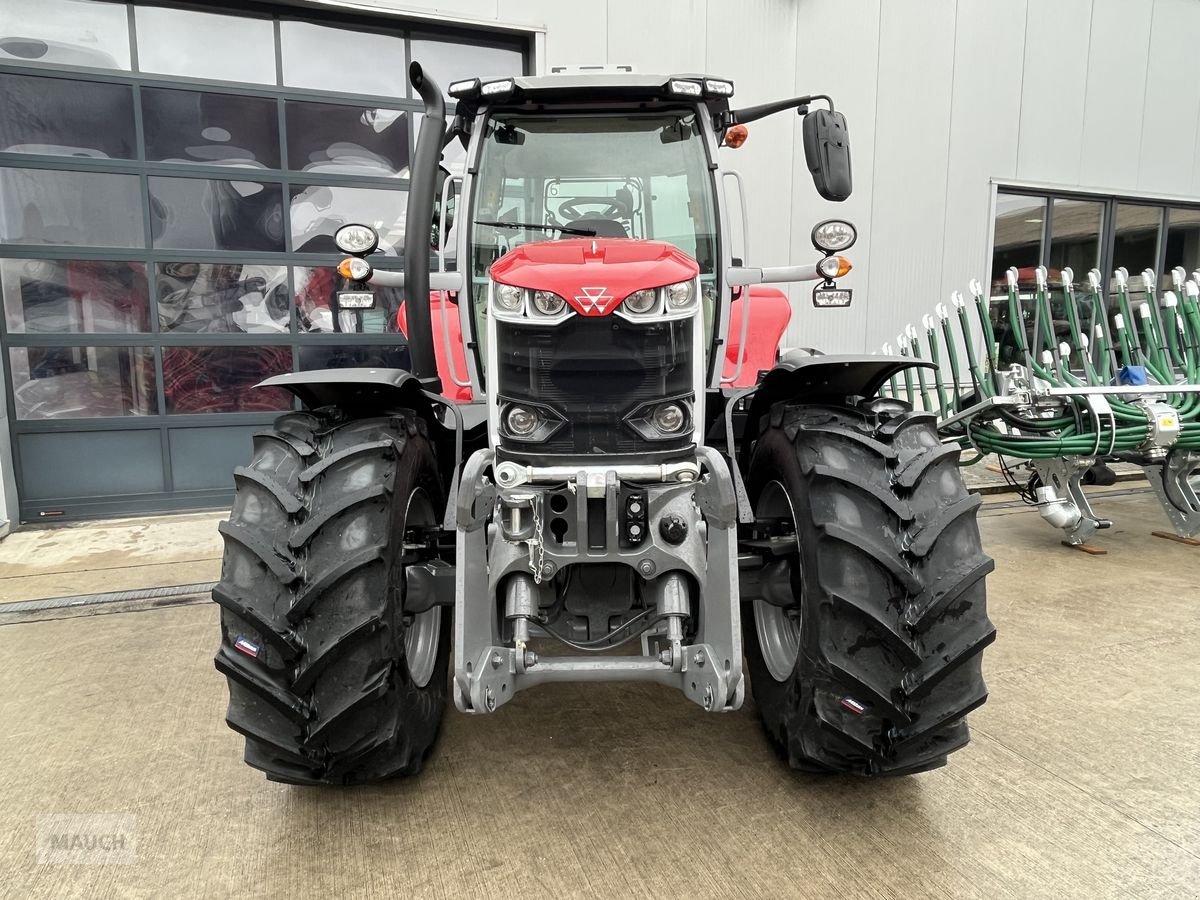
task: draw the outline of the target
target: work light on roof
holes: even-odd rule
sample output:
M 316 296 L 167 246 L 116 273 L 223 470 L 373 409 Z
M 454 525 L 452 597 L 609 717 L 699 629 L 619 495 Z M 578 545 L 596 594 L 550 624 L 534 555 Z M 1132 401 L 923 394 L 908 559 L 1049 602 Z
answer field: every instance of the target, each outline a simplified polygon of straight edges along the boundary
M 450 96 L 458 98 L 469 97 L 480 91 L 480 80 L 477 78 L 470 79 L 453 82 L 448 87 L 447 92 Z
M 704 83 L 704 89 L 707 94 L 715 96 L 726 97 L 732 96 L 734 92 L 734 86 L 732 82 L 718 79 L 706 79 Z
M 513 90 L 514 84 L 513 79 L 503 79 L 505 80 L 494 81 L 483 84 L 480 92 L 485 96 L 498 96 L 508 94 Z
M 669 91 L 673 94 L 684 96 L 700 96 L 702 92 L 701 86 L 698 82 L 676 79 L 671 79 L 668 84 Z

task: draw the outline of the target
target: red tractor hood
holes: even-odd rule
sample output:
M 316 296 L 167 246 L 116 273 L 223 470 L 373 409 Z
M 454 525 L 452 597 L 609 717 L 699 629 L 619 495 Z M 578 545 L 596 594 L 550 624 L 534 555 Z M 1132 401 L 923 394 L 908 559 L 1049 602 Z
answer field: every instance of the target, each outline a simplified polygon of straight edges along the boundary
M 497 282 L 534 290 L 552 291 L 562 297 L 582 316 L 605 316 L 612 312 L 626 296 L 638 290 L 658 287 L 695 278 L 699 270 L 697 262 L 673 245 L 659 241 L 612 238 L 580 238 L 525 244 L 511 251 L 492 264 L 489 275 Z

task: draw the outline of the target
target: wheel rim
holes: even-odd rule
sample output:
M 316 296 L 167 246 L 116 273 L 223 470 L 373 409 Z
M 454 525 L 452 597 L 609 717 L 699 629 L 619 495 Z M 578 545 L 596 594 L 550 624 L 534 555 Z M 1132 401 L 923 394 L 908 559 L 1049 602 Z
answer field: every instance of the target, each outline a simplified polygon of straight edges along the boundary
M 442 610 L 440 605 L 414 615 L 404 631 L 405 662 L 412 682 L 423 689 L 429 682 L 436 668 L 442 621 Z M 409 497 L 405 516 L 404 531 L 415 525 L 433 525 L 436 521 L 432 502 L 423 489 L 417 488 Z
M 801 595 L 795 606 L 787 609 L 774 605 L 759 597 L 752 602 L 759 646 L 766 669 L 777 682 L 788 680 L 796 665 L 801 647 L 801 626 L 795 613 L 804 600 Z M 776 480 L 765 486 L 755 511 L 760 518 L 786 518 L 795 525 L 794 510 L 785 488 Z M 798 536 L 793 566 L 797 568 L 802 566 Z M 803 584 L 803 578 L 794 580 Z

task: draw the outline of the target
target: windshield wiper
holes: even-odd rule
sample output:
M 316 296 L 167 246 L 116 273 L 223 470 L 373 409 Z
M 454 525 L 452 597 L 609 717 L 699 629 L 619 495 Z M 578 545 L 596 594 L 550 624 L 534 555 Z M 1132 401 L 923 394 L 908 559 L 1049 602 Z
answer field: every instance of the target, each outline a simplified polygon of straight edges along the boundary
M 494 221 L 484 221 L 476 220 L 475 224 L 486 226 L 516 229 L 524 229 L 544 231 L 556 231 L 568 234 L 595 237 L 597 233 L 593 230 L 551 225 Z

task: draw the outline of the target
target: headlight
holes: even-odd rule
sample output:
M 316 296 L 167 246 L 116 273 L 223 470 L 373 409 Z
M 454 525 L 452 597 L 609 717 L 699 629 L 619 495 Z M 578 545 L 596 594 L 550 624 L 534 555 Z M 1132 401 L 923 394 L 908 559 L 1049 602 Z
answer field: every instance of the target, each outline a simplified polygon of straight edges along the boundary
M 533 305 L 537 312 L 548 317 L 555 316 L 561 313 L 567 305 L 564 298 L 552 292 L 546 291 L 535 291 L 533 295 Z
M 816 249 L 829 253 L 847 249 L 855 243 L 857 236 L 856 228 L 849 222 L 841 220 L 827 220 L 816 225 L 811 234 L 812 243 Z
M 524 289 L 514 286 L 495 282 L 494 289 L 494 297 L 497 307 L 501 310 L 516 313 L 521 311 L 524 303 Z
M 519 406 L 514 405 L 508 408 L 505 421 L 508 431 L 515 435 L 524 436 L 532 435 L 539 423 L 539 416 L 535 411 Z
M 627 296 L 623 302 L 625 309 L 632 314 L 644 315 L 656 312 L 658 303 L 658 294 L 657 289 L 648 289 L 635 292 Z
M 680 311 L 693 306 L 695 301 L 694 282 L 690 280 L 669 285 L 665 288 L 668 310 L 673 311 Z
M 565 420 L 553 408 L 525 401 L 502 402 L 499 415 L 500 437 L 525 443 L 544 442 L 566 425 Z
M 645 440 L 652 441 L 676 440 L 687 434 L 693 423 L 692 402 L 691 397 L 678 397 L 672 399 L 652 401 L 641 404 L 631 413 L 625 417 L 625 424 Z
M 342 252 L 358 255 L 364 255 L 374 250 L 378 244 L 378 236 L 375 230 L 369 226 L 357 224 L 348 224 L 340 228 L 335 232 L 334 239 L 335 244 Z
M 686 416 L 681 406 L 675 403 L 664 403 L 655 408 L 651 418 L 653 424 L 661 432 L 665 434 L 674 434 L 680 431 L 686 422 Z

